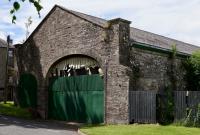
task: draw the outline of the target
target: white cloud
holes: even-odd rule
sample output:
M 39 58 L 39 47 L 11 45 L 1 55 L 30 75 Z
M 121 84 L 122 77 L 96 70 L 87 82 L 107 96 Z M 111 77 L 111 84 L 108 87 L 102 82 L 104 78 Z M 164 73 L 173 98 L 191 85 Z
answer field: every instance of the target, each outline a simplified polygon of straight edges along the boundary
M 5 37 L 6 34 L 2 31 L 0 31 L 0 37 L 5 40 L 6 40 L 6 35 Z
M 111 0 L 42 0 L 42 4 L 44 8 L 41 13 L 42 18 L 46 15 L 55 4 L 57 4 L 67 8 L 107 19 L 112 19 L 118 17 L 124 18 L 132 21 L 131 27 L 135 27 L 159 34 L 165 36 L 177 39 L 186 42 L 198 45 L 200 46 L 200 32 L 198 31 L 200 28 L 200 18 L 199 14 L 200 10 L 200 1 L 198 0 L 186 1 L 188 0 L 169 0 L 165 1 L 157 0 L 119 0 L 115 1 Z M 25 24 L 24 24 L 29 16 L 32 16 L 33 20 L 33 23 L 30 28 L 30 31 L 33 31 L 42 19 L 39 19 L 37 13 L 33 7 L 28 2 L 22 7 L 20 12 L 17 15 L 17 24 L 15 25 L 12 24 L 8 25 L 11 21 L 8 11 L 9 5 L 5 1 L 2 5 L 0 1 L 0 9 L 4 9 L 0 13 L 1 18 L 0 23 L 0 37 L 5 34 L 9 33 L 13 29 L 13 36 L 15 43 L 23 40 L 25 36 Z

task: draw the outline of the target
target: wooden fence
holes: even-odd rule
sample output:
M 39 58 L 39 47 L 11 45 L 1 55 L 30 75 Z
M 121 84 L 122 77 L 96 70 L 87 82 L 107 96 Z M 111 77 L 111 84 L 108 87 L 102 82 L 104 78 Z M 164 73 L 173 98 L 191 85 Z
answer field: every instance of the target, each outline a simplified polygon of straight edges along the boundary
M 130 114 L 129 117 L 131 123 L 156 123 L 156 91 L 130 91 L 129 96 Z
M 129 117 L 130 123 L 155 123 L 157 122 L 156 115 L 156 102 L 157 92 L 155 91 L 130 91 L 129 94 Z M 184 119 L 187 115 L 187 107 L 192 109 L 193 116 L 196 113 L 198 104 L 200 103 L 200 91 L 189 91 L 187 97 L 187 92 L 185 91 L 175 91 L 174 94 L 174 102 L 175 106 L 174 113 L 174 120 L 177 121 Z
M 187 108 L 193 109 L 192 110 L 192 115 L 196 115 L 195 114 L 197 110 L 198 105 L 200 102 L 200 91 L 190 91 L 189 90 L 188 95 L 187 97 L 187 92 L 185 91 L 175 91 L 174 94 L 175 110 L 175 121 L 178 121 L 183 119 L 186 118 L 187 114 Z

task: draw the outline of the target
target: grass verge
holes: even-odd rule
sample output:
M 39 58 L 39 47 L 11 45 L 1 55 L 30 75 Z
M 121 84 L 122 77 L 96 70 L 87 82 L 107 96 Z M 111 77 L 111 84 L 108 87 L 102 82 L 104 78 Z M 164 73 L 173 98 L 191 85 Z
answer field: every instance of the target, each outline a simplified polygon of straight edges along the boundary
M 136 124 L 132 125 L 109 125 L 103 126 L 105 125 L 95 126 L 85 126 L 80 129 L 82 132 L 88 135 L 200 135 L 200 129 L 198 128 L 192 128 L 177 126 L 169 125 L 171 126 L 165 126 L 149 124 L 143 125 L 139 125 Z
M 15 104 L 12 102 L 8 102 L 5 104 L 2 102 L 0 102 L 0 114 L 3 115 L 12 116 L 22 118 L 31 119 L 31 114 L 27 109 L 23 109 L 19 107 L 13 105 Z

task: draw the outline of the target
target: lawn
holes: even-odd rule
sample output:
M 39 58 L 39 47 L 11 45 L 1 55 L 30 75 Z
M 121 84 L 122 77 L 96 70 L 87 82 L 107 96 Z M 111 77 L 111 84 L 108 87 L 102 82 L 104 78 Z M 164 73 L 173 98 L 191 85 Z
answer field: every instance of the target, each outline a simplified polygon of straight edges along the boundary
M 99 126 L 86 126 L 81 128 L 81 131 L 86 134 L 89 135 L 200 135 L 200 129 L 198 128 L 192 128 L 177 126 L 170 126 L 152 125 L 148 124 L 144 125 L 137 125 L 133 124 L 135 125 L 117 125 Z
M 31 115 L 29 111 L 25 109 L 19 108 L 21 107 L 14 106 L 14 103 L 12 102 L 8 102 L 5 104 L 2 102 L 0 102 L 0 114 L 3 115 L 18 117 L 23 118 L 30 119 L 31 117 Z

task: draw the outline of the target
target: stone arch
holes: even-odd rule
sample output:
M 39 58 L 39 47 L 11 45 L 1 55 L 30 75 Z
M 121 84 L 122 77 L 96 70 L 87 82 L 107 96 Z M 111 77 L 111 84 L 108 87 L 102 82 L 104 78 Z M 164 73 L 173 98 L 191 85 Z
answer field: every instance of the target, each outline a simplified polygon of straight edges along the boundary
M 46 73 L 46 78 L 48 78 L 48 75 L 52 67 L 53 67 L 60 63 L 64 60 L 77 57 L 80 58 L 84 58 L 91 59 L 91 61 L 92 61 L 98 65 L 100 67 L 101 67 L 100 63 L 94 58 L 90 56 L 86 55 L 78 54 L 71 54 L 73 55 L 68 55 L 61 58 L 56 61 L 52 64 L 48 70 L 47 75 Z
M 101 120 L 103 119 L 100 119 L 105 117 L 105 92 L 104 88 L 105 86 L 104 80 L 101 76 L 97 76 L 101 79 L 100 80 L 103 80 L 103 84 L 102 81 L 98 81 L 95 77 L 94 80 L 97 80 L 96 82 L 98 82 L 99 85 L 96 85 L 97 83 L 93 83 L 96 87 L 103 86 L 99 88 L 101 89 L 100 90 L 92 89 L 90 90 L 99 91 L 95 93 L 95 94 L 99 94 L 101 99 L 103 100 L 99 101 L 99 99 L 93 100 L 96 101 L 98 104 L 100 101 L 100 107 L 101 109 L 100 114 L 102 114 L 104 115 L 100 115 L 100 117 L 99 118 L 99 114 L 94 113 L 93 116 L 90 117 L 93 122 L 93 120 L 97 122 L 102 122 Z M 82 54 L 70 54 L 72 55 L 67 55 L 60 58 L 57 58 L 49 68 L 47 73 L 46 74 L 45 79 L 46 77 L 46 86 L 50 86 L 49 89 L 51 91 L 52 89 L 51 84 L 54 84 L 50 81 L 48 81 L 49 76 L 51 78 L 52 76 L 47 75 L 51 72 L 51 68 L 55 68 L 55 66 L 64 60 L 78 56 L 80 57 L 81 56 L 89 58 L 97 62 L 99 68 L 103 66 L 101 58 L 100 60 L 99 58 L 100 62 L 96 59 L 98 58 L 91 57 L 91 53 L 90 55 Z M 46 93 L 50 93 L 47 99 L 48 105 L 46 106 L 47 108 L 47 110 L 51 110 L 52 108 L 49 109 L 49 104 L 50 106 L 53 104 L 51 104 L 53 100 L 52 99 L 51 92 L 47 91 L 49 92 Z M 61 78 L 63 77 L 65 79 L 71 78 L 70 77 L 64 77 L 63 76 L 59 78 L 63 79 Z M 100 92 L 102 91 L 103 94 L 101 96 L 101 92 L 100 95 L 98 92 Z M 71 99 L 70 95 L 69 97 L 66 97 L 70 100 Z M 86 117 L 84 118 L 88 118 L 90 116 L 85 115 Z M 82 104 L 86 104 L 84 100 L 82 103 Z M 87 90 L 89 89 L 87 89 L 88 85 L 85 90 Z M 79 99 L 83 100 L 82 97 Z M 52 111 L 47 111 L 48 113 Z M 93 77 L 92 75 L 89 77 Z M 70 86 L 69 84 L 69 88 L 71 88 Z M 73 102 L 71 105 L 73 106 Z M 86 108 L 88 107 L 84 107 L 82 108 Z M 91 96 L 90 96 L 91 98 L 93 97 Z M 90 83 L 92 84 L 91 81 Z M 89 83 L 84 83 L 87 84 Z M 58 85 L 61 86 L 63 85 Z M 86 106 L 88 105 L 83 105 Z M 58 69 L 60 69 L 59 67 Z M 55 77 L 54 75 L 53 77 Z M 77 77 L 76 75 L 75 77 Z M 67 82 L 66 84 L 68 84 Z M 89 91 L 88 93 L 90 93 Z M 89 104 L 91 104 L 90 102 Z M 93 110 L 95 110 L 94 108 Z M 104 122 L 104 119 L 103 120 Z
M 80 55 L 84 56 L 89 57 L 97 61 L 104 72 L 105 72 L 105 61 L 103 61 L 101 57 L 96 53 L 91 51 L 83 52 L 75 50 L 73 51 L 72 49 L 70 52 L 66 53 L 64 52 L 58 56 L 51 60 L 50 60 L 46 66 L 44 73 L 46 74 L 44 76 L 46 81 L 47 77 L 47 75 L 49 71 L 52 66 L 53 65 L 58 61 L 69 56 L 76 55 Z

